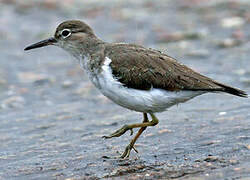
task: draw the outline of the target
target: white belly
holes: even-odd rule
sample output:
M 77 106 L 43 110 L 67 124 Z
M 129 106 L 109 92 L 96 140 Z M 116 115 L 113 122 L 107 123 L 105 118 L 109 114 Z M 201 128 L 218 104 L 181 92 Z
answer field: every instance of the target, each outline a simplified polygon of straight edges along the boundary
M 203 94 L 203 92 L 185 91 L 176 92 L 168 91 L 162 89 L 152 88 L 149 90 L 139 90 L 125 87 L 117 80 L 113 77 L 111 69 L 109 65 L 111 63 L 111 59 L 106 56 L 104 64 L 102 67 L 102 72 L 94 77 L 90 77 L 91 80 L 95 85 L 102 93 L 104 95 L 116 103 L 124 107 L 135 111 L 144 112 L 160 112 L 164 111 L 168 108 L 176 104 L 184 102 L 196 96 Z

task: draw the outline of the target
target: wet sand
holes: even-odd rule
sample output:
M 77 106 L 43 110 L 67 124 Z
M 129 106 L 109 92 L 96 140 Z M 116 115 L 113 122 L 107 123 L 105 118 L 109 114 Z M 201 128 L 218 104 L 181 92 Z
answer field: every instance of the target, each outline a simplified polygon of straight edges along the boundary
M 107 158 L 121 154 L 131 138 L 128 133 L 120 137 L 107 140 L 102 139 L 102 135 L 107 135 L 126 124 L 142 122 L 142 114 L 130 111 L 116 105 L 99 93 L 90 82 L 84 73 L 70 55 L 56 47 L 48 47 L 27 52 L 22 51 L 25 46 L 43 39 L 52 36 L 57 25 L 64 20 L 73 19 L 80 19 L 91 25 L 99 37 L 106 41 L 134 43 L 161 50 L 199 72 L 222 82 L 246 90 L 250 95 L 250 11 L 250 1 L 237 0 L 231 1 L 211 1 L 193 0 L 188 3 L 184 0 L 173 1 L 153 0 L 124 1 L 116 0 L 83 2 L 79 0 L 75 1 L 27 1 L 20 2 L 16 1 L 0 0 L 0 141 L 0 179 L 98 179 L 102 178 L 113 179 L 250 179 L 250 100 L 223 94 L 205 94 L 186 103 L 173 107 L 166 112 L 157 114 L 160 122 L 157 126 L 148 128 L 137 142 L 136 147 L 140 153 L 132 152 L 130 158 L 126 160 Z

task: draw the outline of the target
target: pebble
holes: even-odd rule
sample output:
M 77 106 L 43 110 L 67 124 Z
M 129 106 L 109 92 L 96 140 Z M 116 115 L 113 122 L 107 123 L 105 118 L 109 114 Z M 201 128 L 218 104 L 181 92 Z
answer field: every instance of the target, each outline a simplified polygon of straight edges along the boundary
M 47 84 L 51 82 L 49 79 L 39 79 L 41 80 L 37 80 L 32 83 L 36 86 L 41 86 Z
M 249 151 L 250 149 L 250 144 L 246 144 L 245 146 Z
M 161 42 L 167 43 L 170 42 L 175 42 L 185 40 L 190 40 L 199 39 L 203 36 L 199 33 L 195 32 L 177 32 L 169 34 L 164 32 L 160 32 L 159 34 L 158 32 L 158 38 L 157 38 L 158 40 L 156 41 Z
M 230 38 L 226 38 L 228 39 L 223 40 L 218 43 L 218 47 L 223 48 L 228 48 L 238 46 L 242 44 L 242 41 Z
M 59 116 L 58 116 L 54 119 L 59 120 L 72 119 L 73 116 L 71 115 L 61 115 Z
M 250 79 L 245 77 L 241 77 L 243 78 L 240 78 L 240 82 L 244 84 L 245 86 L 249 87 L 250 85 Z
M 229 161 L 231 165 L 234 165 L 238 163 L 239 162 L 235 159 L 230 159 Z
M 64 88 L 68 88 L 72 87 L 73 83 L 71 80 L 66 80 L 62 82 L 62 87 Z
M 212 141 L 207 141 L 201 144 L 203 146 L 209 146 L 214 144 L 218 144 L 222 142 L 219 140 L 210 140 Z
M 207 58 L 210 54 L 208 50 L 204 49 L 196 49 L 198 50 L 194 50 L 186 54 L 189 56 L 199 58 Z
M 243 169 L 241 168 L 237 168 L 239 167 L 235 168 L 234 167 L 234 171 L 239 171 Z
M 225 18 L 221 20 L 221 26 L 225 28 L 230 28 L 242 26 L 245 22 L 243 18 L 239 17 L 228 17 L 230 18 Z
M 158 131 L 159 134 L 166 133 L 171 133 L 172 131 L 168 129 L 162 129 Z
M 54 80 L 52 78 L 45 74 L 40 74 L 32 72 L 22 72 L 18 73 L 18 78 L 20 82 L 25 83 L 34 83 L 40 85 L 38 84 L 42 84 L 48 82 L 53 82 Z
M 232 37 L 239 40 L 243 40 L 245 38 L 245 34 L 244 33 L 241 29 L 239 29 L 235 30 L 232 34 Z
M 247 73 L 245 69 L 235 69 L 237 70 L 233 71 L 235 74 L 240 75 L 245 75 Z
M 89 82 L 85 83 L 81 83 L 78 87 L 74 92 L 74 94 L 79 95 L 83 97 L 88 96 L 91 92 L 91 91 L 94 87 L 94 85 Z
M 1 108 L 16 108 L 23 107 L 25 103 L 25 99 L 23 97 L 19 96 L 12 96 L 4 100 L 3 101 L 1 104 Z
M 228 113 L 226 112 L 219 112 L 219 114 L 220 116 L 225 115 Z
M 204 161 L 209 162 L 211 162 L 220 161 L 219 157 L 215 156 L 208 156 L 208 157 L 204 159 Z

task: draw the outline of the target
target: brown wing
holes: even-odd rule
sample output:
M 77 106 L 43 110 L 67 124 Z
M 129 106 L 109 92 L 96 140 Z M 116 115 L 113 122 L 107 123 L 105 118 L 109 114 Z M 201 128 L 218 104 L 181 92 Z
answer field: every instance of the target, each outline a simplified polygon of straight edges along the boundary
M 194 71 L 186 66 L 179 63 L 173 58 L 164 54 L 159 51 L 154 50 L 145 48 L 140 46 L 127 44 L 123 44 L 117 45 L 111 45 L 105 50 L 105 55 L 109 57 L 112 61 L 110 65 L 111 66 L 113 75 L 126 87 L 144 90 L 148 90 L 152 87 L 172 91 L 186 90 L 197 91 L 224 91 L 235 95 L 242 96 L 246 96 L 246 93 L 242 91 L 222 84 L 217 82 Z

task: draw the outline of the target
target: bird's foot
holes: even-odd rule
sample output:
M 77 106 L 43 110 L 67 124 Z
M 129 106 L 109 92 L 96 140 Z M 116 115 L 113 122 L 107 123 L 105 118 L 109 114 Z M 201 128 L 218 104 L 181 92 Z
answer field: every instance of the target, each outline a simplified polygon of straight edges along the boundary
M 119 137 L 125 133 L 126 131 L 130 130 L 131 132 L 130 134 L 132 137 L 133 133 L 133 128 L 128 125 L 124 125 L 124 126 L 113 133 L 107 136 L 103 136 L 103 138 L 108 139 L 108 138 Z
M 125 150 L 121 156 L 119 157 L 124 159 L 129 157 L 130 155 L 130 153 L 132 149 L 137 153 L 139 152 L 135 149 L 135 148 L 133 144 L 130 143 L 125 149 Z
M 123 155 L 117 156 L 108 157 L 110 156 L 104 156 L 101 158 L 108 159 L 114 159 L 112 160 L 119 159 L 124 159 L 129 158 L 131 150 L 133 149 L 137 154 L 138 152 L 138 150 L 134 147 L 135 146 L 130 143 L 128 146 L 127 144 L 127 146 L 122 154 Z

